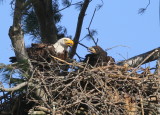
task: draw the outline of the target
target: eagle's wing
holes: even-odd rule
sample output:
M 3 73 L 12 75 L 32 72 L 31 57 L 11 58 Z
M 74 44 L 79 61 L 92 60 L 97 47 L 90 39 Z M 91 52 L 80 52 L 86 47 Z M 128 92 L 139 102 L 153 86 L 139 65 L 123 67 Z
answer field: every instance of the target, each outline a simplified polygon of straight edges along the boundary
M 44 48 L 48 46 L 47 44 L 42 44 L 44 43 L 39 44 L 33 43 L 31 45 L 32 48 Z

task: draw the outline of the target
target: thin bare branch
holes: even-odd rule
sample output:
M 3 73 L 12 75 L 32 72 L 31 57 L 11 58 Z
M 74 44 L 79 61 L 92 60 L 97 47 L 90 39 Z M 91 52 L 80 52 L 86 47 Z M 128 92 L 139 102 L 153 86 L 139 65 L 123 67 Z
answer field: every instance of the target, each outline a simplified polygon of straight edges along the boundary
M 28 84 L 28 82 L 24 82 L 20 84 L 19 84 L 16 86 L 12 88 L 8 88 L 0 87 L 0 90 L 3 91 L 8 92 L 12 92 L 20 89 Z
M 92 16 L 91 20 L 87 29 L 89 34 L 89 35 L 93 41 L 96 46 L 97 46 L 98 39 L 96 43 L 95 39 L 91 34 L 90 27 L 91 25 L 96 12 L 96 7 L 95 9 Z
M 67 6 L 55 12 L 56 13 L 57 13 L 66 9 L 67 8 L 72 7 L 70 6 L 76 5 L 82 3 L 82 1 L 76 3 L 70 4 Z
M 82 66 L 77 64 L 71 63 L 66 62 L 66 61 L 56 57 L 52 55 L 50 55 L 51 57 L 55 59 L 68 65 L 76 66 L 81 68 L 85 68 Z
M 130 48 L 130 47 L 123 45 L 117 45 L 110 48 L 108 48 L 104 51 L 107 51 L 117 47 L 125 47 Z
M 51 111 L 47 108 L 40 106 L 35 106 L 36 111 L 37 110 L 41 110 L 45 112 L 50 113 Z
M 79 44 L 87 49 L 89 48 L 85 45 L 81 43 L 79 43 Z
M 146 11 L 150 4 L 150 0 L 148 0 L 148 3 L 145 8 L 141 8 L 138 10 L 138 14 L 144 14 L 145 10 Z

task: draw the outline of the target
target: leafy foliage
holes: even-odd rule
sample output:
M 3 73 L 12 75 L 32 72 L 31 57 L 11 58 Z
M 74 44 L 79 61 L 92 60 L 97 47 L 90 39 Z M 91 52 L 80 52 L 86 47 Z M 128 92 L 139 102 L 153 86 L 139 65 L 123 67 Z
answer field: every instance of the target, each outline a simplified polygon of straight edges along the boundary
M 36 15 L 33 9 L 34 8 L 31 8 L 27 11 L 26 11 L 24 16 L 23 17 L 22 24 L 23 22 L 23 29 L 25 34 L 31 35 L 32 40 L 36 40 L 37 41 L 38 39 L 39 43 L 41 41 L 40 30 L 40 29 L 37 18 L 36 19 Z M 56 0 L 52 2 L 53 10 L 52 8 L 53 12 L 54 20 L 55 21 L 57 30 L 58 38 L 62 36 L 62 37 L 65 36 L 67 31 L 66 32 L 66 28 L 58 24 L 60 21 L 62 17 L 62 15 L 59 11 L 58 13 L 59 8 L 59 4 L 57 0 Z M 63 4 L 64 4 L 68 2 L 64 2 Z
M 150 0 L 148 0 L 148 3 L 145 8 L 141 8 L 138 10 L 138 14 L 144 14 L 147 9 L 148 8 L 150 4 Z
M 6 83 L 12 86 L 16 86 L 14 85 L 24 82 L 24 77 L 23 77 L 21 72 L 17 69 L 9 68 L 3 68 L 2 81 L 3 79 L 4 83 Z
M 67 37 L 67 29 L 65 27 L 58 25 L 57 24 L 57 29 L 58 37 L 59 39 L 65 37 Z
M 102 8 L 103 4 L 99 4 L 96 6 L 96 10 L 98 10 Z
M 84 37 L 87 38 L 88 38 L 88 40 L 94 39 L 92 38 L 98 34 L 97 30 L 93 29 L 90 29 L 92 30 L 88 30 L 91 31 Z
M 83 1 L 79 2 L 79 3 L 75 5 L 75 7 L 77 10 L 81 10 L 82 7 L 84 2 Z
M 34 11 L 33 10 L 32 8 L 28 13 L 28 14 L 23 17 L 23 25 L 24 33 L 27 34 L 31 35 L 33 38 L 33 39 L 37 38 L 35 39 L 40 39 L 40 34 L 38 22 Z
M 144 14 L 146 10 L 146 8 L 141 8 L 138 10 L 138 14 Z
M 27 79 L 29 78 L 27 72 L 28 74 L 28 70 L 29 66 L 26 60 L 23 60 L 23 61 L 15 63 L 15 64 L 10 65 L 0 64 L 0 72 L 2 72 L 2 80 L 7 83 L 13 86 L 15 86 L 15 85 L 23 82 Z
M 59 9 L 59 4 L 57 0 L 56 0 L 52 3 L 53 9 L 54 20 L 56 24 L 59 23 L 62 17 L 62 15 L 59 11 L 58 13 Z
M 72 3 L 68 0 L 62 0 L 62 5 L 64 6 L 68 6 Z

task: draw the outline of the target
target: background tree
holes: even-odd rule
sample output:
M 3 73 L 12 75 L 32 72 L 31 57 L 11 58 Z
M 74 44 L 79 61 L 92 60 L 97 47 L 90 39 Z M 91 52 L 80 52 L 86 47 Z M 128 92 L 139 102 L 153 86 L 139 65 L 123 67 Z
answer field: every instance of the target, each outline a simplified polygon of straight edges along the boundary
M 102 75 L 104 71 L 97 72 L 97 68 L 93 69 L 91 75 L 88 66 L 87 69 L 80 65 L 76 65 L 75 70 L 83 70 L 82 73 L 73 73 L 69 77 L 69 81 L 62 79 L 62 81 L 58 78 L 56 79 L 51 70 L 48 76 L 55 80 L 60 81 L 57 87 L 56 83 L 51 83 L 45 79 L 47 72 L 40 73 L 33 69 L 31 64 L 25 51 L 24 42 L 24 33 L 27 34 L 32 35 L 33 39 L 43 43 L 54 43 L 60 38 L 66 35 L 66 28 L 62 25 L 58 25 L 58 23 L 61 19 L 62 14 L 60 14 L 60 11 L 73 5 L 79 6 L 80 8 L 78 19 L 76 27 L 76 32 L 74 38 L 75 45 L 71 50 L 70 55 L 71 59 L 75 55 L 80 36 L 84 18 L 85 17 L 85 13 L 91 1 L 92 0 L 83 0 L 76 3 L 72 3 L 71 1 L 65 0 L 62 1 L 64 8 L 59 10 L 59 1 L 45 0 L 13 0 L 12 4 L 14 7 L 13 24 L 10 28 L 9 33 L 15 53 L 19 63 L 17 64 L 12 64 L 7 66 L 2 64 L 1 66 L 2 70 L 6 72 L 5 74 L 8 79 L 10 84 L 16 87 L 10 88 L 6 88 L 0 87 L 1 91 L 3 91 L 4 95 L 1 100 L 5 99 L 6 104 L 5 108 L 2 107 L 3 112 L 7 111 L 11 114 L 25 114 L 24 110 L 27 112 L 33 108 L 37 110 L 42 110 L 48 113 L 55 114 L 56 110 L 55 111 L 56 106 L 68 113 L 75 110 L 75 108 L 68 109 L 68 107 L 76 105 L 79 101 L 79 100 L 76 100 L 77 92 L 80 97 L 80 105 L 74 107 L 82 107 L 81 113 L 88 104 L 89 109 L 84 111 L 94 112 L 99 115 L 98 111 L 105 112 L 106 108 L 103 110 L 98 110 L 106 104 L 105 107 L 112 108 L 110 112 L 116 113 L 124 109 L 118 106 L 118 108 L 116 111 L 110 104 L 105 102 L 104 99 L 98 98 L 105 92 L 109 92 L 109 94 L 114 94 L 114 96 L 108 97 L 103 96 L 108 99 L 114 97 L 112 101 L 116 104 L 122 103 L 124 102 L 117 102 L 119 96 L 117 87 L 121 84 L 121 82 L 113 87 L 108 86 L 104 88 L 101 84 L 105 83 Z M 131 71 L 122 66 L 122 71 L 118 71 L 123 75 L 118 76 L 106 72 L 109 77 L 113 77 L 118 78 L 116 81 L 120 78 L 120 79 L 124 79 L 137 80 L 132 84 L 124 82 L 123 83 L 127 84 L 125 88 L 132 86 L 136 86 L 138 84 L 135 82 L 140 81 L 140 76 L 147 76 L 148 74 L 145 70 L 143 74 L 137 75 L 135 71 L 138 71 L 141 64 L 146 63 L 153 60 L 158 59 L 159 55 L 159 49 L 158 49 L 152 51 L 119 63 L 117 64 L 121 65 L 128 64 L 132 67 L 137 67 L 130 73 L 126 72 Z M 143 92 L 138 92 L 141 96 L 145 96 L 145 90 L 143 91 L 141 86 L 142 82 L 138 86 L 138 90 Z M 88 36 L 96 43 L 92 36 L 95 32 L 90 30 L 89 25 L 88 30 Z M 76 103 L 71 104 L 68 102 L 61 102 L 64 99 L 72 101 Z M 59 100 L 57 102 L 61 103 L 61 108 L 55 101 L 55 97 L 57 100 L 57 96 Z M 141 113 L 144 114 L 143 104 L 141 102 Z M 84 90 L 85 91 L 92 94 L 87 97 L 88 95 L 83 94 Z M 66 92 L 72 92 L 74 99 L 68 98 L 72 96 Z M 101 103 L 96 103 L 98 102 L 91 97 L 98 97 L 94 99 L 98 99 Z M 126 100 L 125 99 L 126 103 L 133 104 L 135 109 L 135 103 L 131 103 Z M 109 84 L 114 84 L 115 82 L 111 80 L 111 82 L 106 82 Z M 133 98 L 126 94 L 130 101 Z M 96 79 L 97 75 L 103 78 L 101 79 Z M 75 65 L 71 63 L 67 63 L 74 67 Z M 152 94 L 158 90 L 148 93 Z M 84 100 L 82 99 L 84 95 L 86 96 Z M 95 103 L 100 106 L 94 106 Z M 49 88 L 48 89 L 48 84 L 51 84 Z M 15 73 L 18 77 L 14 77 Z M 64 105 L 66 104 L 67 106 L 65 109 Z M 157 87 L 157 84 L 152 84 Z M 133 63 L 126 63 L 128 62 L 135 62 Z M 127 73 L 128 78 L 125 77 Z M 149 85 L 143 84 L 147 87 Z M 87 101 L 89 97 L 91 100 Z M 85 88 L 81 85 L 84 84 Z M 76 78 L 76 74 L 79 76 Z M 87 79 L 83 79 L 84 76 Z M 93 82 L 95 85 L 95 90 L 94 87 Z M 55 91 L 56 87 L 58 91 Z M 89 103 L 89 102 L 91 102 L 91 107 Z M 158 78 L 155 76 L 156 80 Z M 137 91 L 132 91 L 137 93 Z M 128 93 L 127 91 L 124 93 Z M 25 64 L 28 63 L 29 65 Z M 126 111 L 129 112 L 130 110 Z
M 82 28 L 84 17 L 88 6 L 91 1 L 89 0 L 81 0 L 76 3 L 72 3 L 72 1 L 66 0 L 59 1 L 55 0 L 54 1 L 50 0 L 38 0 L 40 1 L 34 0 L 13 0 L 11 1 L 11 5 L 13 8 L 13 23 L 9 30 L 9 36 L 11 40 L 13 47 L 17 60 L 19 63 L 13 66 L 17 69 L 10 69 L 10 67 L 6 66 L 5 68 L 3 65 L 3 71 L 6 71 L 5 75 L 6 79 L 10 80 L 11 87 L 13 85 L 17 85 L 15 88 L 8 90 L 9 92 L 11 91 L 15 91 L 13 95 L 11 94 L 12 96 L 19 95 L 16 98 L 18 102 L 22 103 L 23 99 L 22 100 L 23 94 L 21 91 L 18 90 L 24 87 L 23 89 L 26 93 L 27 84 L 30 87 L 35 87 L 34 83 L 29 83 L 28 81 L 32 75 L 33 73 L 33 69 L 25 49 L 24 40 L 24 34 L 28 34 L 32 36 L 34 40 L 38 40 L 39 42 L 46 43 L 54 43 L 59 39 L 65 36 L 66 38 L 66 28 L 61 25 L 57 24 L 61 19 L 62 15 L 61 15 L 60 11 L 65 9 L 73 5 L 75 5 L 80 8 L 79 12 L 80 11 L 77 23 L 75 36 L 73 40 L 74 40 L 75 43 L 70 54 L 71 56 L 69 57 L 73 57 L 75 55 Z M 18 112 L 16 105 L 17 107 L 17 104 L 13 102 L 13 105 L 7 105 L 12 108 L 9 111 L 9 113 L 19 114 L 23 114 L 24 107 L 18 109 L 20 109 Z M 44 90 L 37 87 L 36 90 L 36 96 L 40 98 L 45 102 L 47 101 L 46 95 Z M 64 6 L 64 9 L 59 9 L 59 6 L 62 1 L 62 6 Z M 18 74 L 19 78 L 13 78 L 14 74 Z M 7 77 L 8 73 L 12 73 L 12 77 Z M 6 91 L 5 89 L 1 89 L 1 90 Z M 22 63 L 22 66 L 18 65 Z M 6 107 L 5 109 L 10 109 Z M 9 94 L 10 96 L 10 93 L 6 93 Z M 22 99 L 17 99 L 20 98 Z

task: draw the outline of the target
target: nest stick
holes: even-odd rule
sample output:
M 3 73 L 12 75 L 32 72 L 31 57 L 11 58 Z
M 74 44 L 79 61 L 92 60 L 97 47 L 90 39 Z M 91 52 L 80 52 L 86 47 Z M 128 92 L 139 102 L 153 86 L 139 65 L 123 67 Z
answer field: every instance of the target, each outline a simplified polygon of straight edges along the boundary
M 76 66 L 81 68 L 85 68 L 84 67 L 80 65 L 76 65 L 72 63 L 70 63 L 66 61 L 52 55 L 50 55 L 51 57 L 57 60 L 67 64 L 67 65 Z

